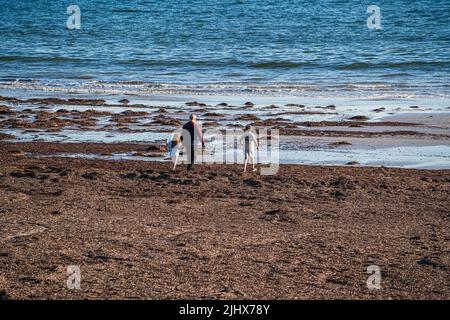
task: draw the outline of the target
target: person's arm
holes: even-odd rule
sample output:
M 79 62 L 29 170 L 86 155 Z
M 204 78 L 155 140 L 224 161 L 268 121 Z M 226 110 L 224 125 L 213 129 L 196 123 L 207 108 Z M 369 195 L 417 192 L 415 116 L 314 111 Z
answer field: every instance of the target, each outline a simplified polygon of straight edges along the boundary
M 199 125 L 195 124 L 195 127 L 197 131 L 198 136 L 201 141 L 202 145 L 202 147 L 205 147 L 205 142 L 202 131 Z
M 252 134 L 252 138 L 257 148 L 259 149 L 259 144 L 254 134 L 252 132 L 251 136 Z

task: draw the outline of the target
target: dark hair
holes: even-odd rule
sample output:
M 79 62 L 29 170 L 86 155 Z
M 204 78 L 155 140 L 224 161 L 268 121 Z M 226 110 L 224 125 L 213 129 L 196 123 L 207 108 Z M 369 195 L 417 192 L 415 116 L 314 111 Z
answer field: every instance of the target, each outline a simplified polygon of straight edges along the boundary
M 249 125 L 249 124 L 245 126 L 244 131 L 248 131 L 252 128 L 251 125 Z

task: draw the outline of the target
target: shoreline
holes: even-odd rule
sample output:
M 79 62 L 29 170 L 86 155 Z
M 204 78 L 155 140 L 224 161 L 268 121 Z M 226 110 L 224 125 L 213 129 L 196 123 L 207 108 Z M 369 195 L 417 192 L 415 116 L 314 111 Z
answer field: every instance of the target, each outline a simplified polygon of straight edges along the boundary
M 226 94 L 218 92 L 212 92 L 208 94 L 200 93 L 186 93 L 178 91 L 174 91 L 169 93 L 131 93 L 124 91 L 106 93 L 96 92 L 88 92 L 54 91 L 43 89 L 4 89 L 0 87 L 0 96 L 11 96 L 23 99 L 33 98 L 44 99 L 49 97 L 54 98 L 95 99 L 103 99 L 110 104 L 114 104 L 119 100 L 124 98 L 139 104 L 144 104 L 151 103 L 164 105 L 169 104 L 179 106 L 189 101 L 200 101 L 212 105 L 216 105 L 225 102 L 237 105 L 241 105 L 250 100 L 257 104 L 263 105 L 280 104 L 284 104 L 329 105 L 333 104 L 340 105 L 345 105 L 351 107 L 359 107 L 375 108 L 381 106 L 404 107 L 421 105 L 425 108 L 441 108 L 444 110 L 449 110 L 450 96 L 412 97 L 389 96 L 387 97 L 355 96 L 340 96 L 335 93 L 329 96 L 322 96 L 318 94 L 310 96 L 300 93 L 297 95 L 290 95 L 285 92 L 280 92 L 273 95 L 263 95 L 247 91 L 234 94 Z
M 2 154 L 20 158 L 38 159 L 41 158 L 59 158 L 64 159 L 77 158 L 94 161 L 114 161 L 118 162 L 127 161 L 147 163 L 154 164 L 163 162 L 168 164 L 167 152 L 162 145 L 155 143 L 82 143 L 75 142 L 71 143 L 49 142 L 22 142 L 0 141 L 0 146 L 3 151 Z M 349 160 L 348 163 L 298 163 L 280 162 L 281 166 L 291 165 L 296 166 L 329 167 L 344 167 L 377 168 L 395 168 L 407 170 L 415 170 L 446 171 L 450 170 L 450 166 L 443 165 L 439 165 L 420 167 L 408 167 L 400 164 L 397 166 L 387 166 L 372 164 L 363 164 Z M 199 162 L 198 166 L 221 165 L 225 165 L 233 167 L 243 165 L 239 162 L 224 164 L 223 163 Z M 182 155 L 178 167 L 184 168 L 184 164 L 186 160 Z M 258 163 L 258 167 L 267 167 L 269 163 Z M 357 145 L 353 139 L 351 145 Z M 397 140 L 392 141 L 398 147 Z M 371 147 L 366 147 L 368 151 Z M 201 154 L 198 159 L 202 159 Z
M 264 137 L 265 130 L 278 130 L 279 136 L 274 136 L 279 148 L 278 162 L 286 164 L 346 165 L 351 164 L 370 166 L 411 167 L 434 169 L 450 169 L 450 113 L 441 107 L 430 108 L 419 105 L 390 106 L 369 105 L 364 108 L 348 105 L 308 105 L 291 102 L 283 104 L 261 104 L 261 101 L 237 100 L 225 102 L 198 101 L 168 100 L 161 104 L 155 97 L 147 101 L 135 96 L 120 100 L 118 96 L 72 97 L 68 96 L 26 97 L 21 98 L 0 96 L 0 140 L 24 143 L 30 142 L 67 143 L 156 144 L 162 148 L 175 130 L 179 129 L 191 113 L 196 113 L 203 125 L 208 148 L 206 155 L 215 153 L 220 157 L 236 157 L 240 155 L 239 150 L 229 143 L 220 144 L 220 137 L 225 133 L 235 139 L 243 126 L 249 124 Z M 110 153 L 109 160 L 132 159 L 147 161 L 164 160 L 164 154 L 145 154 L 140 149 L 118 154 Z M 269 161 L 263 150 L 259 152 L 258 161 L 263 162 Z M 90 152 L 89 158 L 100 158 L 97 152 Z M 78 152 L 72 152 L 72 157 L 80 156 Z

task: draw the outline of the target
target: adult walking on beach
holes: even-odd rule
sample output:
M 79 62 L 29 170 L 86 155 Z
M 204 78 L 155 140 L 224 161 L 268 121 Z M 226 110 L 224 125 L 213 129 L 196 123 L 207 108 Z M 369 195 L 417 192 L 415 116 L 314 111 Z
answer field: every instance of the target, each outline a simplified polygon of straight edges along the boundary
M 205 147 L 205 143 L 201 129 L 197 122 L 197 117 L 195 114 L 191 114 L 188 122 L 184 124 L 182 128 L 183 144 L 185 145 L 185 149 L 187 153 L 188 161 L 187 169 L 192 171 L 195 161 L 196 147 L 197 141 L 201 141 L 203 149 Z

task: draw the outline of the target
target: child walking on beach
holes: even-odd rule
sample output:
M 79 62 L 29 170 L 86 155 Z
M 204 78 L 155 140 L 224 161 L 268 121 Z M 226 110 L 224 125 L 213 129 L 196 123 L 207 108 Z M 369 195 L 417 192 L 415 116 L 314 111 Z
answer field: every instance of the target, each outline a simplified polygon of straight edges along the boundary
M 256 137 L 251 130 L 253 128 L 249 125 L 248 125 L 244 127 L 244 132 L 240 139 L 240 144 L 244 146 L 244 160 L 245 158 L 244 167 L 244 172 L 246 172 L 248 162 L 251 160 L 253 169 L 253 171 L 258 171 L 255 167 L 254 151 L 256 145 L 256 148 L 260 148 L 259 147 Z
M 168 143 L 167 142 L 169 155 L 171 159 L 171 166 L 173 171 L 175 171 L 179 156 L 180 152 L 181 151 L 183 147 L 181 142 L 181 138 L 179 134 L 175 134 L 169 142 Z

